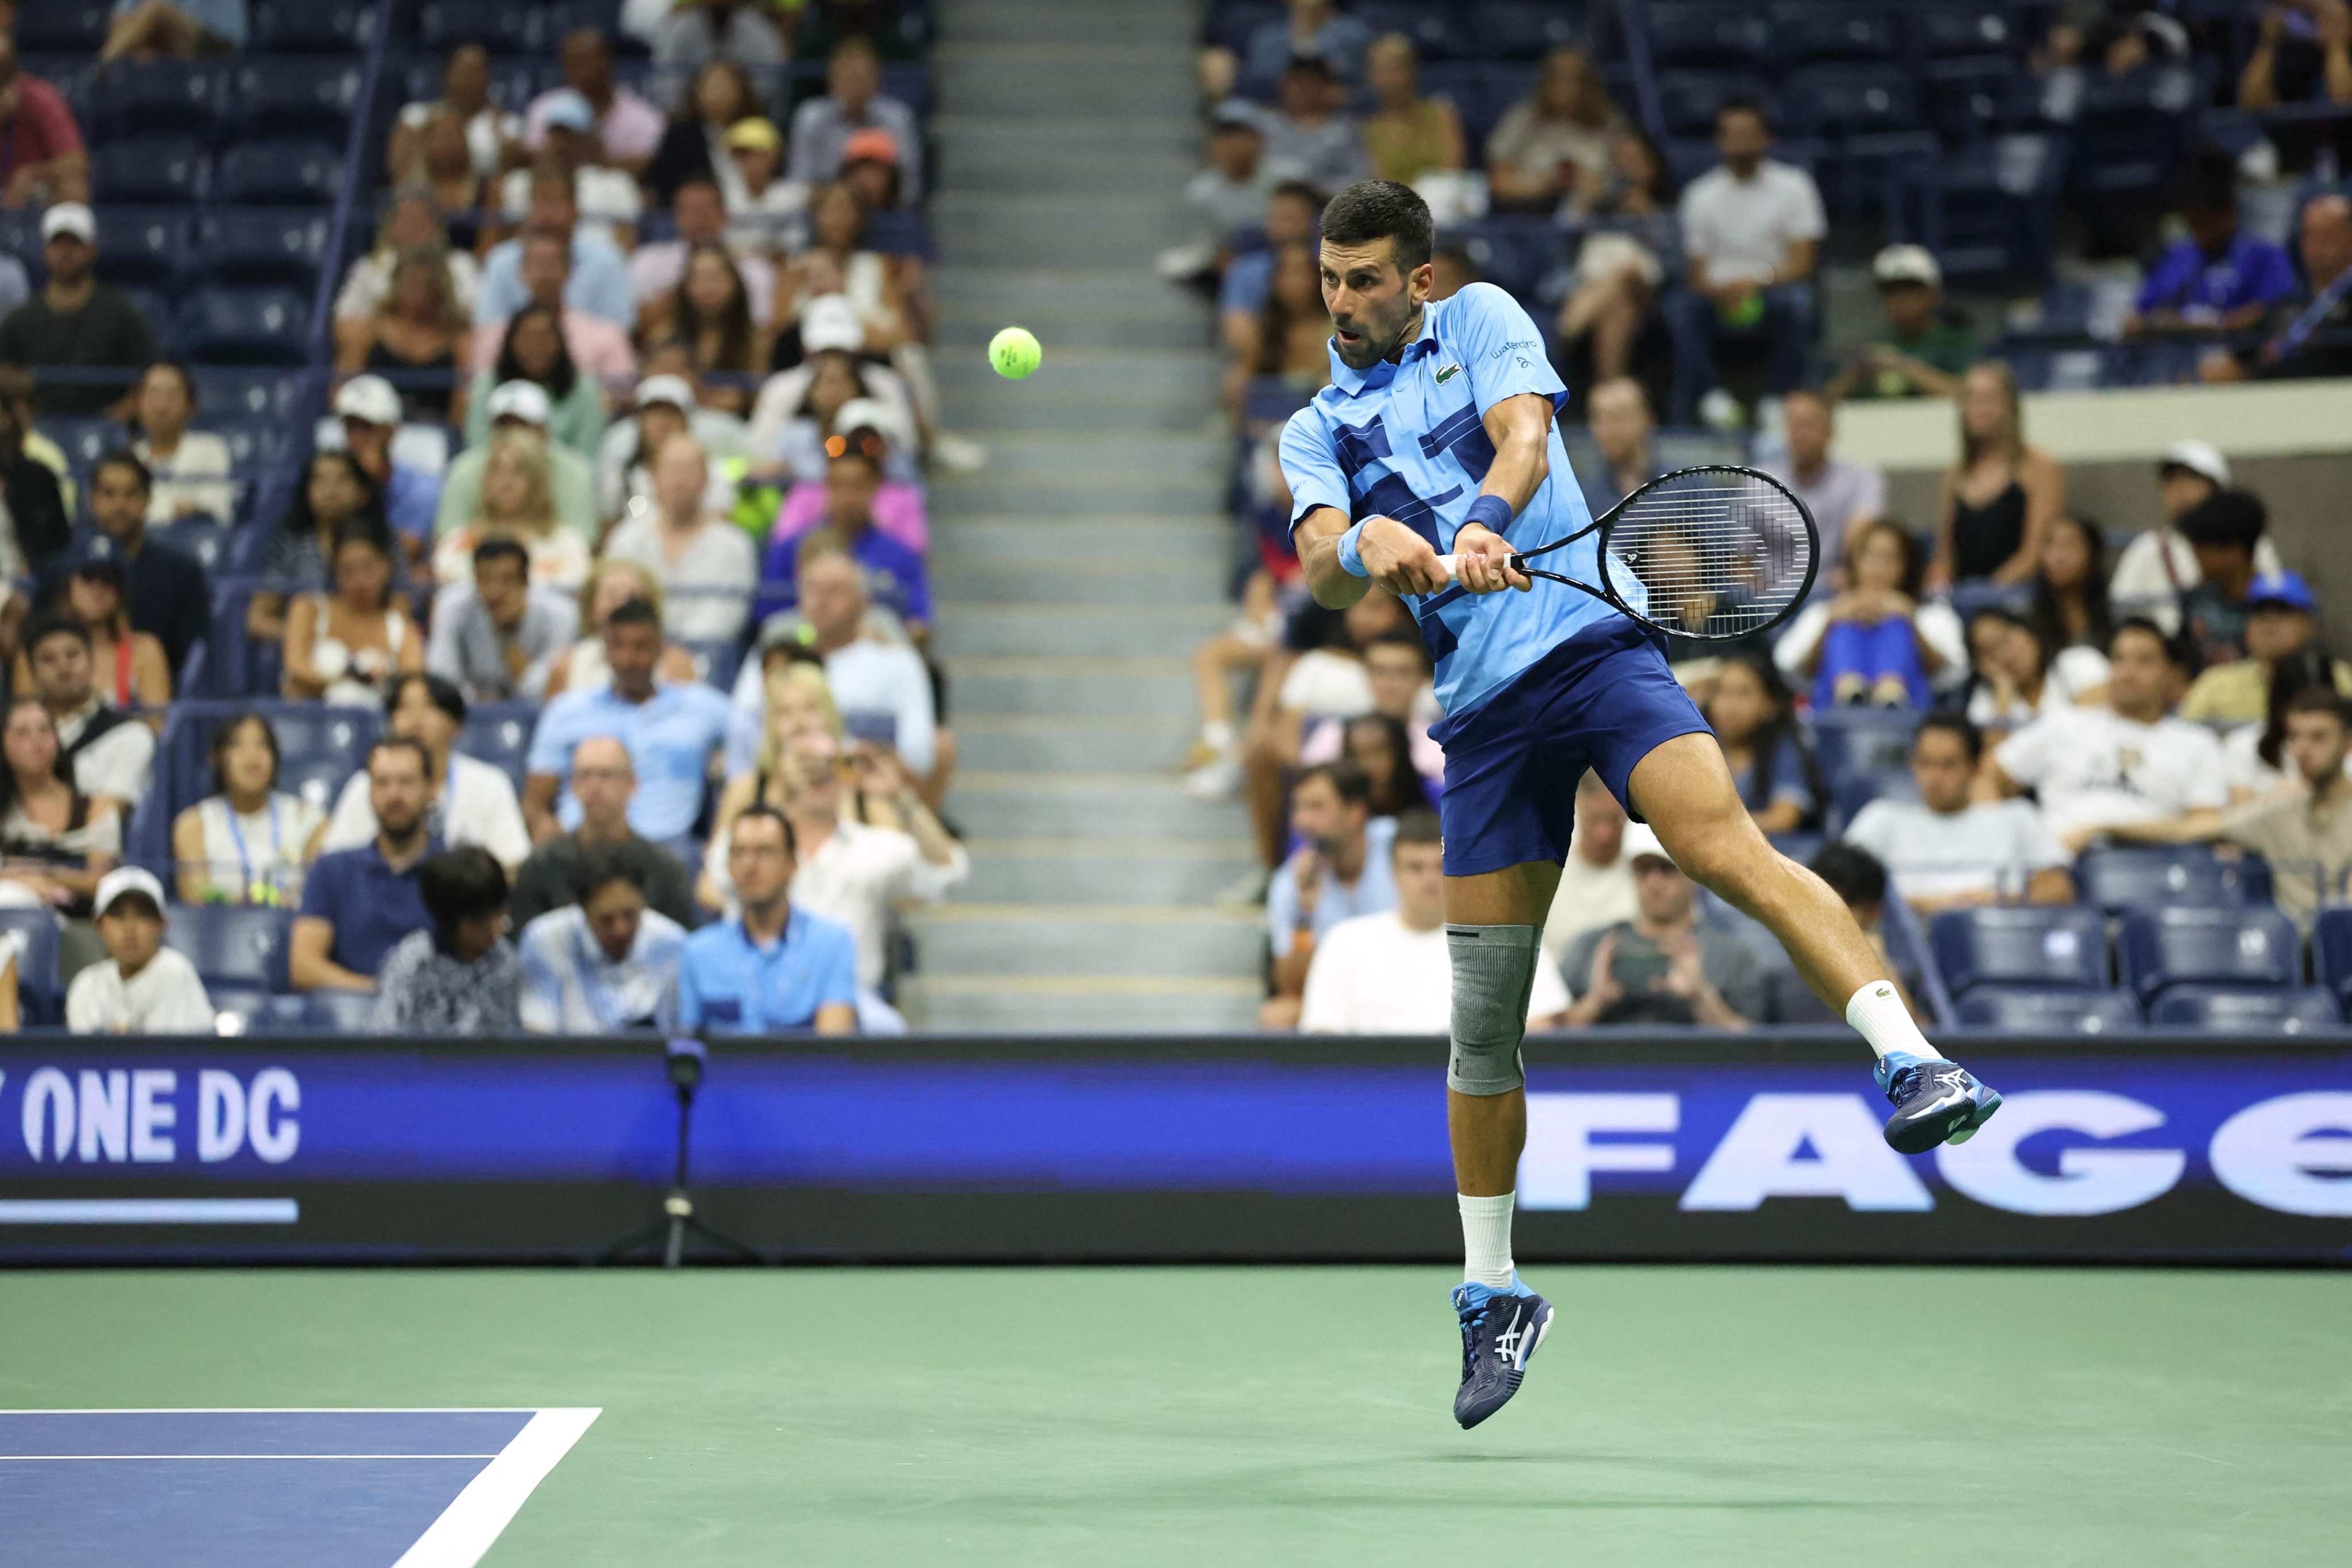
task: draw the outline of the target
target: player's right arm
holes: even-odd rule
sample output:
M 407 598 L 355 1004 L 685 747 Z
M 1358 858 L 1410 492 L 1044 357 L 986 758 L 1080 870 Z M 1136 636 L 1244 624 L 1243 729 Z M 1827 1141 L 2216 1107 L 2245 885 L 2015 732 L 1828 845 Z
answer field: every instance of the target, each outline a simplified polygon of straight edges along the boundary
M 1317 603 L 1333 610 L 1353 605 L 1374 583 L 1398 594 L 1427 594 L 1442 589 L 1449 580 L 1438 563 L 1434 547 L 1405 525 L 1385 517 L 1368 517 L 1356 540 L 1365 575 L 1359 576 L 1341 564 L 1339 543 L 1351 528 L 1351 497 L 1322 415 L 1312 404 L 1291 416 L 1278 443 L 1278 457 L 1292 495 L 1294 546 Z

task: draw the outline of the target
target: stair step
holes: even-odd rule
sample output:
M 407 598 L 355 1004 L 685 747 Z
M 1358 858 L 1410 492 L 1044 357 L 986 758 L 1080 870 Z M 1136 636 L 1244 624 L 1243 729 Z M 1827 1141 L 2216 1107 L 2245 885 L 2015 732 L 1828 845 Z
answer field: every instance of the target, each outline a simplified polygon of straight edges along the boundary
M 1018 118 L 945 112 L 931 117 L 931 136 L 943 151 L 962 148 L 1046 155 L 1072 146 L 1131 154 L 1140 161 L 1177 154 L 1196 169 L 1202 135 L 1198 116 L 1190 111 L 1158 115 L 1140 113 L 1035 115 Z
M 1227 979 L 1258 975 L 1265 939 L 1262 912 L 1181 906 L 1063 904 L 1043 905 L 1022 904 L 940 905 L 908 915 L 919 956 L 919 977 L 927 982 L 954 978 L 1079 977 L 1136 978 Z
M 1073 465 L 1056 471 L 1015 472 L 993 465 L 977 473 L 939 476 L 930 489 L 936 532 L 952 532 L 951 517 L 968 513 L 1021 511 L 1036 516 L 1100 517 L 1108 507 L 1123 511 L 1137 504 L 1164 506 L 1171 514 L 1194 515 L 1213 510 L 1223 503 L 1225 486 L 1224 473 L 1217 467 L 1179 468 L 1153 479 L 1128 474 L 1112 480 L 1076 461 L 1094 454 L 1073 443 Z
M 956 728 L 961 761 L 975 768 L 1061 772 L 1076 771 L 1175 769 L 1197 731 L 1197 721 L 1182 708 L 1174 711 L 1118 716 L 996 715 L 966 714 L 959 708 Z
M 1106 197 L 1122 195 L 1155 180 L 1166 190 L 1178 191 L 1197 166 L 1197 156 L 1175 149 L 1141 151 L 1116 146 L 1107 148 L 1080 141 L 1065 142 L 1047 148 L 962 144 L 943 142 L 938 184 L 944 189 L 980 193 L 1024 194 L 1046 187 L 1061 194 L 1092 193 Z
M 1176 391 L 1192 399 L 1195 421 L 1204 419 L 1217 386 L 1223 361 L 1213 350 L 1161 345 L 1146 351 L 1063 342 L 1045 343 L 1045 364 L 1022 387 L 1093 400 L 1138 399 Z M 944 396 L 954 397 L 984 388 L 993 392 L 1007 385 L 981 353 L 956 347 L 934 359 L 934 373 Z M 987 336 L 1004 325 L 1024 325 L 1032 314 L 1048 322 L 1054 331 L 1066 317 L 1041 313 L 1053 308 L 1051 289 L 1039 289 L 1028 303 L 1038 310 L 1013 304 L 1008 289 L 1003 306 L 973 316 L 994 322 Z M 1205 330 L 1206 308 L 1187 298 L 1185 308 Z M 975 350 L 984 340 L 974 326 Z
M 1149 43 L 1162 50 L 1183 50 L 1199 26 L 1188 6 L 1108 4 L 1104 0 L 1026 0 L 1018 5 L 999 2 L 992 4 L 949 8 L 943 17 L 941 56 L 946 57 L 974 43 L 1018 42 L 1038 44 L 1062 42 Z
M 1195 698 L 1190 668 L 1181 659 L 1038 659 L 1010 657 L 948 660 L 947 674 L 959 724 L 964 716 L 1026 714 L 1062 716 L 1191 712 Z
M 1242 1032 L 1253 1030 L 1264 992 L 1258 981 L 1244 979 L 1204 979 L 1174 988 L 1165 984 L 1097 990 L 1077 987 L 1030 989 L 1009 984 L 966 988 L 951 984 L 917 977 L 901 987 L 902 1008 L 913 1027 L 940 1033 L 1097 1034 L 1198 1034 Z
M 1041 591 L 1053 591 L 1062 601 L 1094 605 L 1160 603 L 1171 600 L 1212 601 L 1219 599 L 1233 573 L 1232 550 L 1227 541 L 1210 541 L 1181 550 L 1157 540 L 1152 560 L 1142 562 L 1121 552 L 1107 557 L 1067 559 L 1067 550 L 1092 550 L 1099 545 L 1072 539 L 1064 559 L 1050 563 L 1018 558 L 986 559 L 963 556 L 934 559 L 931 575 L 936 593 L 961 604 L 1034 601 Z
M 1230 840 L 1247 830 L 1242 808 L 1230 801 L 1202 802 L 1185 795 L 1171 773 L 1120 772 L 1036 776 L 1025 773 L 974 771 L 958 773 L 949 810 L 964 831 L 982 837 L 1013 838 L 1118 832 L 1156 839 Z
M 1230 437 L 1202 432 L 1197 416 L 1190 431 L 1139 433 L 1133 440 L 1089 443 L 1083 454 L 1076 453 L 1067 434 L 1053 431 L 1011 433 L 992 441 L 988 473 L 1033 476 L 1066 476 L 1101 486 L 1134 483 L 1172 469 L 1187 472 L 1205 468 L 1221 480 L 1234 451 Z M 1138 507 L 1120 508 L 1132 513 L 1149 511 L 1155 507 Z
M 1136 839 L 1087 840 L 1043 839 L 972 840 L 966 844 L 974 860 L 971 878 L 957 890 L 959 899 L 997 904 L 1144 903 L 1210 905 L 1255 868 L 1255 858 L 1246 841 Z
M 1228 606 L 1213 602 L 1100 606 L 1038 601 L 1032 603 L 959 606 L 952 616 L 943 616 L 933 643 L 941 654 L 1034 653 L 1076 655 L 1182 653 L 1231 619 Z

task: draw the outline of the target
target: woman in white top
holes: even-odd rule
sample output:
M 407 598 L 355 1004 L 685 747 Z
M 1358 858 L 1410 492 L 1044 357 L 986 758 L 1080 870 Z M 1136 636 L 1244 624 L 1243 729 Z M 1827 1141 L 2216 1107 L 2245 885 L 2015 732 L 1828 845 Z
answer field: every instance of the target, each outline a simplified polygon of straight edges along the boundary
M 529 429 L 499 430 L 491 439 L 489 457 L 483 472 L 479 518 L 443 538 L 431 559 L 434 577 L 441 586 L 471 585 L 473 549 L 490 537 L 510 537 L 522 543 L 529 555 L 532 585 L 577 594 L 587 580 L 592 563 L 587 544 L 579 534 L 562 526 L 553 499 L 551 463 L 544 436 Z
M 184 369 L 174 363 L 160 361 L 148 368 L 139 384 L 135 403 L 138 434 L 132 443 L 132 453 L 149 466 L 152 479 L 148 523 L 162 527 L 191 515 L 227 522 L 236 516 L 230 455 L 226 441 L 215 434 L 188 430 L 194 410 L 194 392 Z
M 596 565 L 582 595 L 583 636 L 569 649 L 558 653 L 551 664 L 543 697 L 550 701 L 566 690 L 590 690 L 608 683 L 611 674 L 602 642 L 604 623 L 614 612 L 631 600 L 642 599 L 662 616 L 665 603 L 662 587 L 652 572 L 635 561 L 607 557 Z M 692 653 L 673 643 L 666 644 L 656 668 L 656 681 L 663 684 L 698 679 Z
M 214 730 L 208 753 L 215 793 L 183 810 L 173 823 L 173 841 L 177 894 L 180 902 L 299 907 L 305 870 L 319 853 L 327 818 L 310 800 L 276 789 L 281 758 L 274 731 L 263 716 L 248 713 L 222 721 Z
M 59 768 L 60 748 L 54 720 L 39 700 L 25 696 L 8 706 L 0 745 L 5 766 L 0 766 L 0 906 L 52 908 L 67 917 L 87 914 L 100 877 L 113 868 L 121 854 L 120 820 L 111 803 L 85 798 Z
M 406 596 L 392 591 L 391 545 L 381 526 L 368 519 L 352 519 L 337 527 L 330 565 L 333 591 L 297 596 L 289 612 L 285 643 L 283 686 L 289 699 L 321 699 L 337 706 L 375 706 L 398 674 L 423 670 L 424 640 L 413 632 Z
M 1967 628 L 1973 667 L 1966 709 L 1968 717 L 1982 729 L 2005 729 L 2059 714 L 2074 706 L 2105 702 L 2110 670 L 2105 654 L 2089 647 L 2069 647 L 2053 654 L 2030 622 L 2017 613 L 2000 607 L 1987 607 L 1973 614 Z
M 759 575 L 758 553 L 745 529 L 705 511 L 708 469 L 700 445 L 688 434 L 677 434 L 668 438 L 653 461 L 654 507 L 617 526 L 605 541 L 606 557 L 640 563 L 662 584 L 667 602 L 663 622 L 667 634 L 683 641 L 727 642 L 742 636 Z
M 434 799 L 425 814 L 427 831 L 447 847 L 472 845 L 487 851 L 512 874 L 532 848 L 510 777 L 500 768 L 454 750 L 468 709 L 457 685 L 437 675 L 412 672 L 399 676 L 385 703 L 388 735 L 418 741 L 426 751 Z M 381 829 L 370 799 L 369 778 L 363 770 L 348 779 L 329 820 L 320 846 L 321 852 L 361 847 L 373 841 Z

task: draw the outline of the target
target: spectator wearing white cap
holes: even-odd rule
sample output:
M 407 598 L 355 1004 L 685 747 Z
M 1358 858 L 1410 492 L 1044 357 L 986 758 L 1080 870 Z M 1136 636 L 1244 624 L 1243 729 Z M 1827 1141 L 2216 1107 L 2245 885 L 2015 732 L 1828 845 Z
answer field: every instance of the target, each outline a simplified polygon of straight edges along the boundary
M 1831 401 L 1958 396 L 1961 376 L 1979 356 L 1979 339 L 1966 324 L 1945 313 L 1940 267 L 1932 254 L 1917 245 L 1899 244 L 1884 248 L 1872 267 L 1885 320 L 1884 331 L 1853 353 L 1825 388 Z
M 108 873 L 99 883 L 93 904 L 93 918 L 109 956 L 80 970 L 68 989 L 66 1020 L 72 1032 L 151 1035 L 212 1034 L 217 1015 L 192 962 L 181 953 L 163 946 L 165 902 L 162 884 L 152 873 L 140 867 L 122 867 Z
M 882 93 L 881 60 L 872 43 L 862 37 L 850 37 L 836 47 L 827 64 L 826 94 L 802 103 L 792 117 L 788 178 L 809 189 L 840 177 L 849 140 L 856 131 L 871 128 L 889 132 L 900 152 L 900 201 L 911 204 L 921 199 L 920 131 L 908 106 Z
M 689 434 L 673 434 L 655 455 L 652 467 L 652 507 L 615 527 L 605 542 L 605 558 L 635 562 L 652 574 L 665 594 L 664 630 L 668 636 L 694 642 L 732 642 L 743 636 L 760 567 L 755 549 L 746 531 L 712 513 L 708 505 L 709 468 L 705 453 Z
M 2146 614 L 2168 633 L 2179 629 L 2181 597 L 2204 580 L 2193 547 L 2179 527 L 2180 518 L 2231 486 L 2231 469 L 2225 456 L 2210 443 L 2194 439 L 2174 443 L 2158 464 L 2158 497 L 2163 521 L 2132 538 L 2119 553 L 2109 584 L 2109 597 L 2117 614 Z M 2254 544 L 2253 570 L 2263 577 L 2285 570 L 2273 541 L 2266 535 Z
M 512 170 L 500 178 L 497 190 L 500 214 L 510 224 L 520 224 L 530 216 L 533 180 L 560 173 L 571 177 L 581 232 L 603 238 L 625 254 L 632 246 L 644 204 L 635 178 L 606 163 L 594 128 L 594 115 L 586 98 L 572 89 L 558 89 L 542 98 L 534 110 L 542 127 L 543 147 L 530 168 Z
M 879 401 L 860 396 L 840 405 L 832 419 L 835 434 L 828 439 L 864 452 L 880 465 L 884 477 L 873 497 L 870 513 L 875 529 L 918 552 L 928 551 L 929 538 L 926 500 L 921 486 L 892 475 L 904 473 L 899 457 L 908 435 Z M 784 497 L 770 536 L 772 544 L 791 540 L 825 524 L 825 485 L 821 477 L 797 478 Z M 811 452 L 807 461 L 816 463 L 818 455 Z
M 93 213 L 81 203 L 61 203 L 45 211 L 40 226 L 47 278 L 41 291 L 0 319 L 0 362 L 27 366 L 37 372 L 37 402 L 46 414 L 93 415 L 103 413 L 122 401 L 136 371 L 155 359 L 153 332 L 122 292 L 96 279 L 97 235 Z M 126 373 L 115 378 L 80 376 L 70 381 L 37 374 L 46 369 L 77 371 L 120 367 Z
M 410 561 L 421 560 L 430 547 L 442 489 L 441 475 L 395 461 L 392 445 L 404 419 L 400 396 L 383 377 L 362 373 L 344 382 L 336 394 L 331 407 L 343 433 L 345 449 L 377 485 L 383 496 L 386 517 Z
M 563 86 L 540 95 L 526 110 L 525 143 L 535 152 L 545 144 L 550 111 L 567 89 L 579 95 L 587 102 L 604 160 L 635 178 L 651 160 L 667 128 L 667 120 L 661 110 L 630 88 L 616 81 L 610 43 L 602 32 L 591 26 L 568 32 L 560 47 Z
M 1764 1017 L 1768 1002 L 1767 972 L 1746 941 L 1699 920 L 1696 885 L 1676 867 L 1650 826 L 1633 822 L 1625 831 L 1622 852 L 1633 873 L 1636 911 L 1631 919 L 1584 933 L 1571 944 L 1561 965 L 1561 977 L 1577 998 L 1566 1015 L 1571 1027 L 1608 1024 L 1691 1025 L 1738 1030 Z
M 711 493 L 705 503 L 717 512 L 727 508 L 732 486 L 727 475 L 748 459 L 749 448 L 743 421 L 722 411 L 698 407 L 693 381 L 682 373 L 650 374 L 638 385 L 634 401 L 634 417 L 614 424 L 605 432 L 597 460 L 597 491 L 603 517 L 608 525 L 619 520 L 641 499 L 649 506 L 652 493 L 651 457 L 670 435 L 690 434 L 702 447 L 712 469 Z
M 892 368 L 860 359 L 866 334 L 852 303 L 837 294 L 810 299 L 800 315 L 803 363 L 767 378 L 750 413 L 750 442 L 759 474 L 770 476 L 822 477 L 824 440 L 838 433 L 833 423 L 839 408 L 856 397 L 871 398 L 882 404 L 904 433 L 919 430 L 914 402 L 905 379 Z M 902 445 L 898 455 L 911 462 L 917 453 Z M 912 478 L 910 470 L 892 476 Z
M 727 241 L 727 210 L 719 184 L 711 180 L 698 178 L 681 183 L 672 202 L 671 211 L 676 238 L 639 245 L 629 256 L 627 278 L 639 308 L 676 289 L 684 276 L 688 255 L 698 244 L 727 242 L 748 294 L 754 326 L 763 331 L 771 326 L 776 288 L 776 268 L 764 256 Z
M 559 521 L 593 549 L 598 537 L 593 471 L 589 460 L 579 452 L 551 441 L 548 445 L 551 492 Z M 434 528 L 436 538 L 467 527 L 479 516 L 482 488 L 489 455 L 488 440 L 469 445 L 446 469 Z M 527 428 L 547 436 L 551 410 L 546 390 L 534 382 L 520 381 L 497 385 L 481 402 L 491 433 L 510 425 Z
M 783 177 L 784 155 L 782 137 L 772 120 L 758 116 L 736 121 L 722 136 L 722 148 L 735 176 L 724 183 L 730 221 L 725 238 L 730 246 L 758 256 L 775 256 L 793 251 L 806 241 L 809 185 Z

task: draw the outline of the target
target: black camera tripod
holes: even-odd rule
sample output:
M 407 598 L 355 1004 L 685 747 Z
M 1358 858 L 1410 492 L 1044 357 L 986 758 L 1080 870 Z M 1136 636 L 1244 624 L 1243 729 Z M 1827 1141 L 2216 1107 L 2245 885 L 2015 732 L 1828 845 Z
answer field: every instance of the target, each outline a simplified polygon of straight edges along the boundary
M 766 1260 L 750 1247 L 710 1226 L 697 1216 L 689 1181 L 690 1127 L 695 1099 L 707 1062 L 707 1050 L 699 1040 L 676 1038 L 666 1044 L 666 1061 L 678 1106 L 675 1178 L 662 1203 L 663 1215 L 617 1242 L 599 1260 L 606 1265 L 632 1261 L 658 1249 L 664 1269 L 677 1270 L 686 1261 L 688 1239 L 700 1242 L 727 1260 L 755 1263 Z

